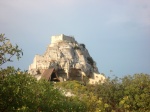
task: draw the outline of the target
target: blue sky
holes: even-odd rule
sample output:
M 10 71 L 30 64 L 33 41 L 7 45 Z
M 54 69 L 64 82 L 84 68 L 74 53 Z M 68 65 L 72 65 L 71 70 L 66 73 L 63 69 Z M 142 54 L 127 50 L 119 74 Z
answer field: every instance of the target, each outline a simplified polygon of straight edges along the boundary
M 22 70 L 26 70 L 33 60 L 35 54 L 43 54 L 50 43 L 50 37 L 53 35 L 63 34 L 68 35 L 73 35 L 79 43 L 84 43 L 89 51 L 90 54 L 96 62 L 100 72 L 106 75 L 111 77 L 114 75 L 120 77 L 128 74 L 141 73 L 146 73 L 150 74 L 150 0 L 0 0 L 0 33 L 5 33 L 5 36 L 9 38 L 12 42 L 17 44 L 23 49 L 24 55 L 20 61 L 16 61 L 13 63 L 6 63 L 3 67 L 10 65 L 15 66 L 16 68 L 20 67 Z M 113 72 L 109 73 L 111 69 Z

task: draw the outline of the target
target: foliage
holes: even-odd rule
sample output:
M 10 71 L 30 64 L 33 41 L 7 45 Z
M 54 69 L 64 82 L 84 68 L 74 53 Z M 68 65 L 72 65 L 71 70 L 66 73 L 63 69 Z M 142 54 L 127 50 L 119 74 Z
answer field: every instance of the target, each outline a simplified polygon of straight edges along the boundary
M 74 49 L 76 50 L 80 50 L 82 49 L 78 46 L 74 46 Z
M 101 111 L 99 110 L 103 111 L 105 110 L 101 107 L 103 107 L 103 103 L 101 99 L 98 99 L 97 95 L 89 89 L 90 84 L 89 86 L 86 86 L 81 83 L 77 81 L 67 81 L 65 82 L 60 82 L 55 84 L 55 87 L 60 89 L 60 88 L 64 91 L 69 91 L 75 95 L 75 96 L 78 100 L 79 101 L 80 101 L 84 103 L 84 106 L 82 107 L 86 107 L 83 112 L 92 112 Z
M 109 112 L 112 111 L 120 112 L 121 111 L 126 111 L 135 112 L 133 111 L 145 112 L 150 111 L 150 75 L 146 74 L 136 74 L 132 76 L 126 76 L 120 80 L 118 78 L 112 79 L 114 80 L 107 79 L 107 81 L 105 81 L 105 83 L 98 85 L 95 88 L 95 94 L 99 95 L 98 96 L 99 99 L 100 97 L 105 105 L 103 108 L 105 108 L 105 110 Z
M 132 76 L 126 76 L 120 80 L 118 78 L 112 79 L 114 80 L 108 79 L 104 82 L 106 83 L 95 85 L 89 85 L 83 86 L 80 82 L 76 81 L 70 81 L 55 83 L 49 82 L 42 80 L 38 81 L 34 78 L 25 72 L 21 72 L 12 68 L 8 67 L 4 72 L 12 71 L 12 74 L 7 75 L 3 80 L 1 77 L 0 84 L 1 89 L 0 94 L 0 112 L 9 111 L 36 111 L 57 111 L 62 112 L 66 111 L 73 112 L 71 111 L 80 112 L 99 112 L 97 111 L 106 112 L 125 112 L 123 111 L 130 112 L 140 111 L 148 112 L 150 109 L 150 75 L 144 74 L 136 74 Z M 75 95 L 67 98 L 63 93 L 63 91 L 69 91 Z
M 12 62 L 12 59 L 10 59 L 14 56 L 16 56 L 18 60 L 22 57 L 20 56 L 24 54 L 23 53 L 22 50 L 18 48 L 18 45 L 13 46 L 10 42 L 10 40 L 5 37 L 4 38 L 4 34 L 0 34 L 0 66 L 7 62 Z
M 94 61 L 92 57 L 87 57 L 88 63 L 92 66 L 94 66 Z
M 80 46 L 83 46 L 81 47 L 86 48 L 85 45 L 86 44 L 80 44 Z
M 123 96 L 123 90 L 122 86 L 120 82 L 119 83 L 117 78 L 116 78 L 112 80 L 108 79 L 104 82 L 106 83 L 104 83 L 97 85 L 98 86 L 94 88 L 98 89 L 94 92 L 98 95 L 98 98 L 101 98 L 104 104 L 104 105 L 103 109 L 104 107 L 106 111 L 110 111 L 113 110 L 118 111 L 120 110 L 118 105 L 120 101 L 120 100 Z
M 150 110 L 150 75 L 146 74 L 136 74 L 132 77 L 133 76 L 127 76 L 122 79 L 122 83 L 124 90 L 124 96 L 120 102 L 120 106 L 124 108 L 125 110 L 136 111 L 141 111 L 145 112 Z
M 27 111 L 25 112 L 32 111 L 50 111 L 54 112 L 59 111 L 59 112 L 68 111 L 82 111 L 86 110 L 86 105 L 81 101 L 77 98 L 68 98 L 63 95 L 61 95 L 63 94 L 52 86 L 54 85 L 49 82 L 42 80 L 38 81 L 34 78 L 28 74 L 23 72 L 21 73 L 13 74 L 6 77 L 2 80 L 1 79 L 0 88 L 1 88 L 0 95 L 0 111 L 2 112 L 9 111 L 13 112 L 20 111 Z
M 86 92 L 86 86 L 83 86 L 82 83 L 79 82 L 74 80 L 75 81 L 73 81 L 59 82 L 55 84 L 56 88 L 62 89 L 60 88 L 62 88 L 68 91 L 70 91 L 74 94 L 79 94 L 84 92 L 85 90 Z
M 35 89 L 32 90 L 33 87 L 36 87 L 36 80 L 30 76 L 29 76 L 25 74 L 16 73 L 14 73 L 18 71 L 14 70 L 11 75 L 8 76 L 1 80 L 0 87 L 1 88 L 0 97 L 1 104 L 0 111 L 16 111 L 22 109 L 26 109 L 26 110 L 35 108 L 36 102 L 34 98 L 36 97 L 36 95 L 34 96 L 35 91 L 34 91 Z M 8 70 L 9 71 L 10 71 L 9 67 Z M 32 103 L 33 105 L 33 106 L 31 105 Z

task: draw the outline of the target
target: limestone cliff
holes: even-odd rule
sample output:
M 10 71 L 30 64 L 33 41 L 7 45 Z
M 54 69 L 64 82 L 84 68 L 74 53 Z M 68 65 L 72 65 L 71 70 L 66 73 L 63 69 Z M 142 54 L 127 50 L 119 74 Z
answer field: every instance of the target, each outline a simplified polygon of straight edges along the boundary
M 45 69 L 52 68 L 52 67 L 56 69 L 57 70 L 64 70 L 67 74 L 67 75 L 69 74 L 71 69 L 80 70 L 80 74 L 81 73 L 88 77 L 93 77 L 93 73 L 97 73 L 98 75 L 98 70 L 95 62 L 90 55 L 84 44 L 80 44 L 72 37 L 61 34 L 62 35 L 56 36 L 52 36 L 51 39 L 51 44 L 49 44 L 47 48 L 45 53 L 42 55 L 37 55 L 34 57 L 33 64 L 32 63 L 29 67 L 29 73 L 34 75 L 43 73 Z M 68 79 L 69 77 L 69 76 L 65 78 Z

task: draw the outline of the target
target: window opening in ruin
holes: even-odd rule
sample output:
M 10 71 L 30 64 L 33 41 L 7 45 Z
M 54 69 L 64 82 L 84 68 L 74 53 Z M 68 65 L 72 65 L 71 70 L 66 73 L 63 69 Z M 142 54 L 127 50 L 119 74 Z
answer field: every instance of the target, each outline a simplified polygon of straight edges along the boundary
M 60 81 L 57 77 L 57 75 L 55 71 L 54 70 L 51 76 L 51 80 L 49 81 L 53 81 L 58 82 Z

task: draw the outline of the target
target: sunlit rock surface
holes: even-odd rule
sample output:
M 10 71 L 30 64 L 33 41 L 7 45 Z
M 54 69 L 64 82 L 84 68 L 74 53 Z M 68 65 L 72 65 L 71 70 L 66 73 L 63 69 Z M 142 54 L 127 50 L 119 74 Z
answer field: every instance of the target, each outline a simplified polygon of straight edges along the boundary
M 57 71 L 57 74 L 60 80 L 60 81 L 73 80 L 78 80 L 85 81 L 85 77 L 86 77 L 90 78 L 89 83 L 93 84 L 97 83 L 104 82 L 105 77 L 102 75 L 100 75 L 97 67 L 95 62 L 90 55 L 84 44 L 80 44 L 76 41 L 74 37 L 70 36 L 67 36 L 63 34 L 62 34 L 58 36 L 52 36 L 51 39 L 51 44 L 49 44 L 44 54 L 42 55 L 35 55 L 33 62 L 29 67 L 29 73 L 33 75 L 38 79 L 42 78 L 41 77 L 41 76 L 46 69 L 53 68 Z

